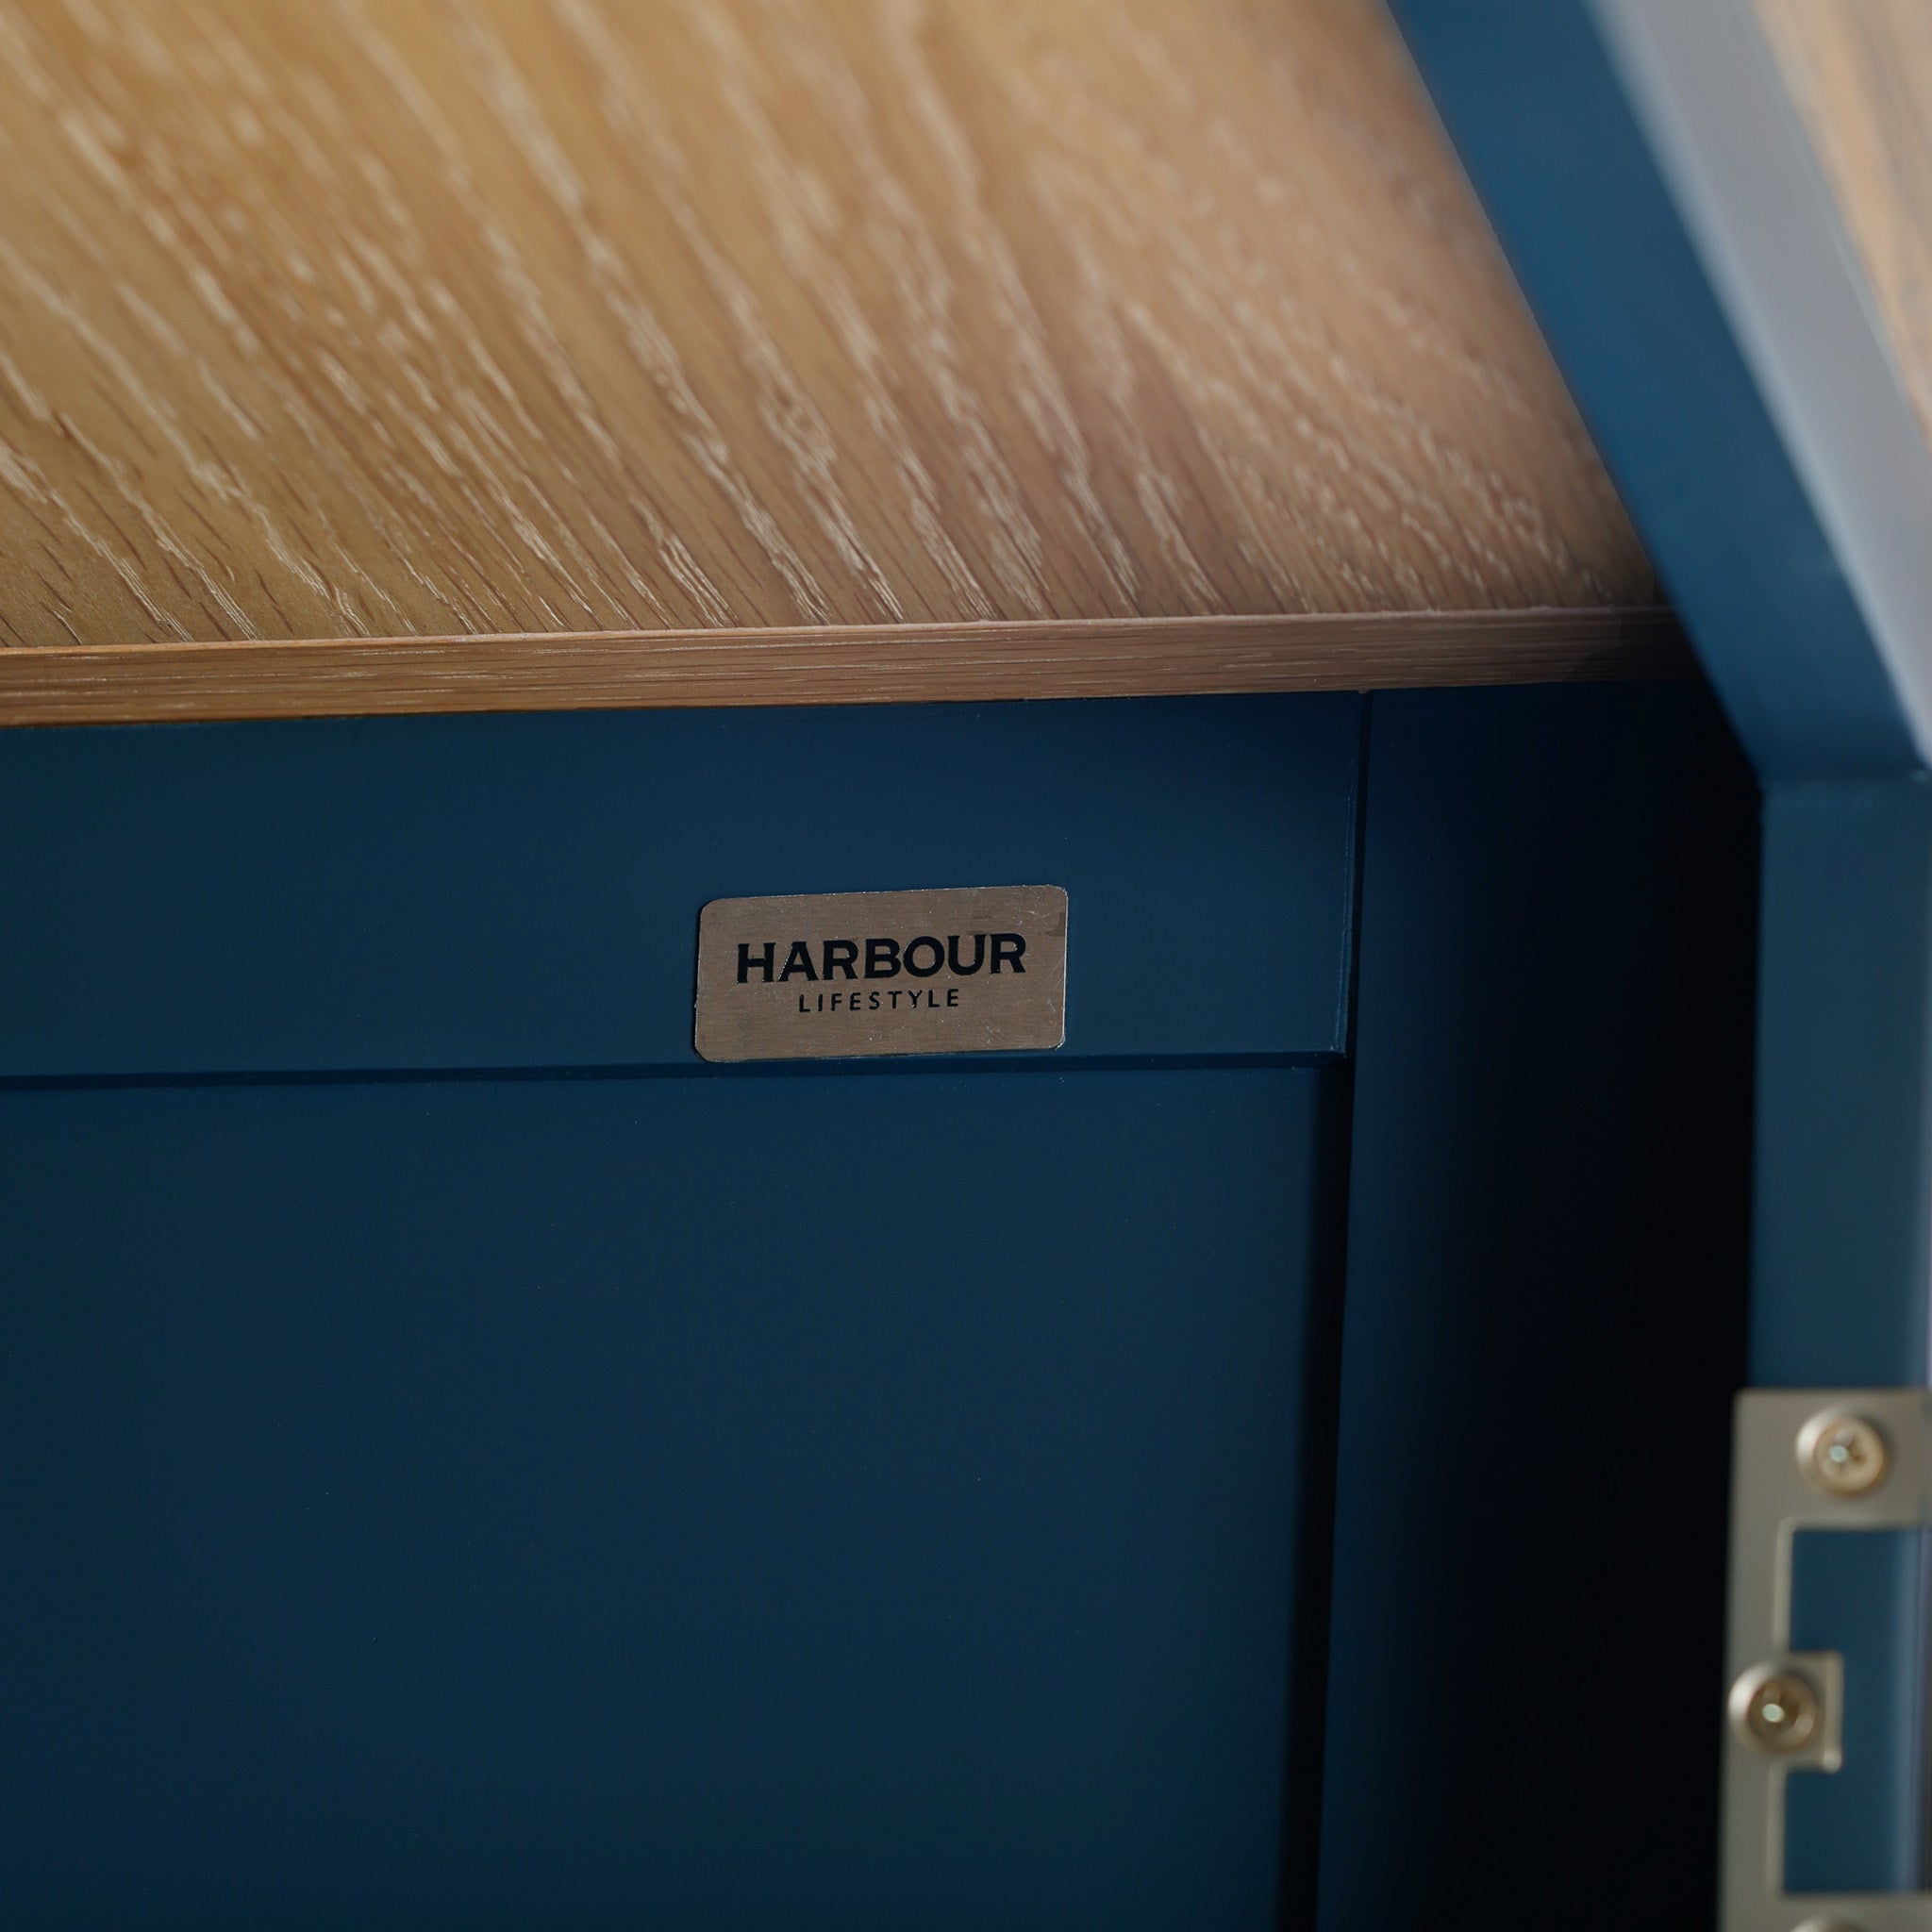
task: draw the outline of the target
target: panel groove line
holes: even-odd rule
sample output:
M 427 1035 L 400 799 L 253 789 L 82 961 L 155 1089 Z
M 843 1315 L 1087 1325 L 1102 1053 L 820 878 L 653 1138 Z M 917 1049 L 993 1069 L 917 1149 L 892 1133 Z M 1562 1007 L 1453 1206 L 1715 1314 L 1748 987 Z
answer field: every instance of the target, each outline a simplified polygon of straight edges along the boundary
M 1348 1056 L 1339 1051 L 1299 1054 L 1158 1054 L 1137 1056 L 1078 1056 L 994 1053 L 942 1058 L 918 1056 L 879 1059 L 680 1065 L 664 1064 L 503 1067 L 361 1068 L 313 1070 L 271 1069 L 242 1073 L 181 1073 L 25 1075 L 0 1076 L 0 1092 L 244 1087 L 472 1084 L 486 1082 L 530 1082 L 875 1077 L 927 1074 L 941 1068 L 967 1078 L 1011 1075 L 1048 1078 L 1155 1071 L 1315 1069 L 1344 1064 Z

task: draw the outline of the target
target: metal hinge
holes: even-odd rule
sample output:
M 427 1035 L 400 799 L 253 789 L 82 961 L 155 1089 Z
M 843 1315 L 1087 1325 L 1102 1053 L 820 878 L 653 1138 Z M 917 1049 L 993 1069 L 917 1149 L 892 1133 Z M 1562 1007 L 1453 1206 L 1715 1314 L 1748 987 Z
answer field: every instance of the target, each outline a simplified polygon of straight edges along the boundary
M 1790 1894 L 1785 1888 L 1786 1779 L 1793 1770 L 1836 1772 L 1841 1763 L 1842 1659 L 1836 1652 L 1793 1652 L 1790 1647 L 1793 1538 L 1798 1529 L 1909 1529 L 1932 1523 L 1932 1480 L 1928 1480 L 1928 1392 L 1923 1390 L 1745 1391 L 1736 1406 L 1723 1812 L 1723 1932 L 1932 1932 L 1932 1893 Z

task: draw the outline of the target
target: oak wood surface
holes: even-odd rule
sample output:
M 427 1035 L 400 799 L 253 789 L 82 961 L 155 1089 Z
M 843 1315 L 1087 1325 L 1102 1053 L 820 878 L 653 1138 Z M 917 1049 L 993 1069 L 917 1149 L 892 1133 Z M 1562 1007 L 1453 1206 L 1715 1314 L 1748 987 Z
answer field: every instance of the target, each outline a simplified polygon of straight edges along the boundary
M 1806 125 L 1869 282 L 1896 365 L 1924 431 L 1932 438 L 1932 8 L 1923 0 L 1755 0 L 1781 73 Z
M 958 625 L 1008 623 L 1003 677 L 1080 622 L 1192 619 L 1205 664 L 1229 618 L 1649 607 L 1657 597 L 1645 562 L 1385 17 L 1371 0 L 0 0 L 0 719 L 45 692 L 126 679 L 125 716 L 150 700 L 186 715 L 189 662 L 216 711 L 250 678 L 267 713 L 313 705 L 318 657 L 153 659 L 116 647 L 225 641 L 371 640 L 343 681 L 371 703 L 441 702 L 493 676 L 553 692 L 580 675 L 508 639 L 612 634 L 590 703 L 655 676 L 638 634 L 908 626 L 895 657 L 964 651 Z M 1547 627 L 1496 627 L 1488 676 L 1549 675 Z M 1466 677 L 1482 656 L 1466 632 L 1419 615 L 1404 648 Z M 383 684 L 374 667 L 403 640 L 461 641 L 432 649 Z M 1143 667 L 1168 636 L 1117 646 Z
M 0 723 L 38 724 L 408 712 L 1109 697 L 1693 676 L 1692 654 L 1669 612 L 1605 610 L 1167 618 L 732 630 L 59 647 L 0 653 Z

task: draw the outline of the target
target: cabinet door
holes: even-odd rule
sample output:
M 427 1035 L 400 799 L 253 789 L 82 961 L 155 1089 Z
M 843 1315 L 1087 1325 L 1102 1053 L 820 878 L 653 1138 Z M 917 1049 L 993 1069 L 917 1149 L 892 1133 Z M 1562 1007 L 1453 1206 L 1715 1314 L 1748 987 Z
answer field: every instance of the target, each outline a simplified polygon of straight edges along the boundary
M 0 742 L 15 830 L 0 1121 L 10 1286 L 0 1307 L 0 1624 L 12 1662 L 0 1856 L 9 1923 L 38 1925 L 1264 1926 L 1310 1883 L 1312 1679 L 1321 1667 L 1325 1396 L 1340 1283 L 1358 707 L 1330 699 L 844 713 L 472 720 L 22 735 Z M 712 1068 L 689 1044 L 697 908 L 723 894 L 1011 882 L 1064 885 L 1071 903 L 1067 1047 L 1054 1055 Z

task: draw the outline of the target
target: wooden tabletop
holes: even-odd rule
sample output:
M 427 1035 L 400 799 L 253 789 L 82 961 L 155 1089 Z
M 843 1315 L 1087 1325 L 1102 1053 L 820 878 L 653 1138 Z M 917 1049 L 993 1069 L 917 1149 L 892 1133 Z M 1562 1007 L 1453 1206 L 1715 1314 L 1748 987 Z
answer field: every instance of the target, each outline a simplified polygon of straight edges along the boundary
M 522 0 L 263 5 L 261 0 L 0 1 L 0 719 L 275 714 L 289 711 L 1446 682 L 1655 670 L 1674 654 L 1644 559 L 1383 13 L 1367 0 Z
M 1902 380 L 1924 432 L 1932 438 L 1932 9 L 1922 0 L 1757 0 L 1757 9 L 1784 78 L 1807 129 L 1864 271 Z

